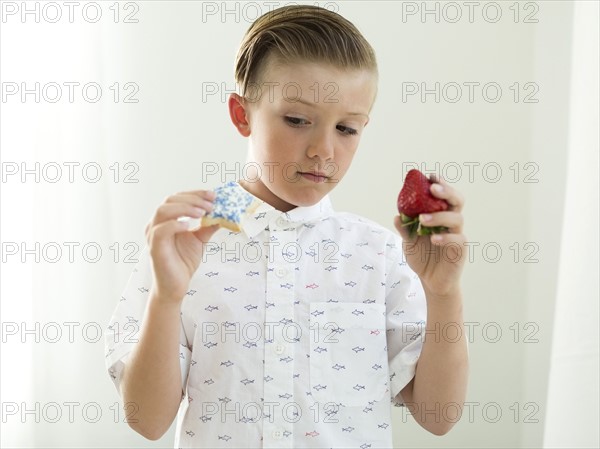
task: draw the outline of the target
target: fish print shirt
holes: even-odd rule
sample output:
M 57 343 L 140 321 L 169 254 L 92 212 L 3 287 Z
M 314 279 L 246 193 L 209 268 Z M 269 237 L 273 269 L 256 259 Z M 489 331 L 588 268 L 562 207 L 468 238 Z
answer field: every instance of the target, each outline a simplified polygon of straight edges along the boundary
M 320 447 L 367 448 L 392 447 L 391 405 L 402 405 L 398 393 L 413 377 L 422 347 L 427 305 L 420 280 L 405 262 L 400 236 L 376 223 L 354 214 L 334 211 L 328 194 L 318 204 L 282 212 L 263 202 L 242 220 L 242 232 L 232 232 L 221 227 L 206 244 L 202 262 L 192 279 L 181 306 L 180 359 L 184 392 L 177 419 L 175 447 L 248 448 L 315 448 Z M 106 335 L 106 367 L 118 390 L 122 371 L 140 328 L 152 283 L 151 259 L 145 247 L 112 316 Z M 235 180 L 232 188 L 243 189 Z

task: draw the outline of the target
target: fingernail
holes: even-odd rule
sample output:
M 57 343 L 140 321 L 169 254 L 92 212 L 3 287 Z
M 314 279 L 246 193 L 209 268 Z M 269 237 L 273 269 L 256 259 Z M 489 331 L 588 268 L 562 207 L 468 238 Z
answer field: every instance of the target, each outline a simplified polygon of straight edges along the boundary
M 438 243 L 442 241 L 442 236 L 440 235 L 432 235 L 431 239 L 432 241 Z
M 443 186 L 439 184 L 433 184 L 433 190 L 439 193 L 443 192 Z
M 421 222 L 429 222 L 432 218 L 433 217 L 429 214 L 420 214 L 420 218 Z
M 196 230 L 194 228 L 198 226 L 200 222 L 200 220 L 185 216 L 184 217 L 180 217 L 176 220 L 181 223 L 183 228 L 188 230 L 188 231 L 192 230 Z

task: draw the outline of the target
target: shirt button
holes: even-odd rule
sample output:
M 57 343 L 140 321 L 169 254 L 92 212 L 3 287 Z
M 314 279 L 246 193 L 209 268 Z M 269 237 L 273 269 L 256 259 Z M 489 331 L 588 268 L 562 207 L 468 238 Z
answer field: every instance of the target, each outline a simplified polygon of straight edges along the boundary
M 287 224 L 286 220 L 281 217 L 279 218 L 278 218 L 276 222 L 279 227 L 285 227 Z
M 279 430 L 277 430 L 273 432 L 273 435 L 272 433 L 274 439 L 281 439 L 282 437 L 282 432 Z
M 275 348 L 275 352 L 279 355 L 283 354 L 285 352 L 286 348 L 286 346 L 282 344 L 277 344 Z
M 285 268 L 277 268 L 276 273 L 279 278 L 284 277 L 288 272 L 289 271 Z

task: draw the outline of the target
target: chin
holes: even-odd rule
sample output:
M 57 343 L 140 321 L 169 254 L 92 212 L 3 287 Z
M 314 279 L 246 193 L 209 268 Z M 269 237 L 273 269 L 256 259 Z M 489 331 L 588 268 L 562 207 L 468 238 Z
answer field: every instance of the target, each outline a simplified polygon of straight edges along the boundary
M 309 207 L 314 205 L 321 201 L 329 192 L 331 189 L 316 189 L 312 186 L 306 188 L 306 186 L 287 186 L 282 188 L 272 189 L 274 190 L 269 189 L 274 196 L 293 207 Z

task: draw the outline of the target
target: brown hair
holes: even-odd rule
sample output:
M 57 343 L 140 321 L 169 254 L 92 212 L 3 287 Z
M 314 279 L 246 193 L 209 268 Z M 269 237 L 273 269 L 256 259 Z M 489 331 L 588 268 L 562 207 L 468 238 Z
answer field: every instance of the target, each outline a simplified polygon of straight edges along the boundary
M 342 69 L 366 69 L 377 75 L 377 64 L 374 50 L 357 28 L 349 21 L 340 15 L 327 9 L 310 5 L 289 5 L 268 12 L 258 18 L 247 31 L 240 45 L 235 64 L 235 78 L 242 96 L 246 95 L 250 84 L 257 84 L 266 67 L 266 61 L 273 57 L 278 61 L 285 63 L 304 61 L 315 62 L 325 62 Z

